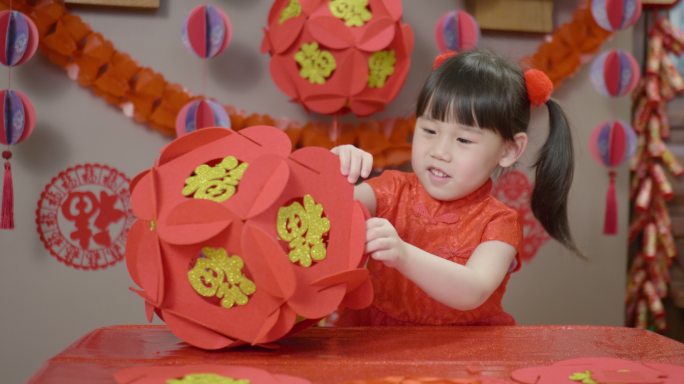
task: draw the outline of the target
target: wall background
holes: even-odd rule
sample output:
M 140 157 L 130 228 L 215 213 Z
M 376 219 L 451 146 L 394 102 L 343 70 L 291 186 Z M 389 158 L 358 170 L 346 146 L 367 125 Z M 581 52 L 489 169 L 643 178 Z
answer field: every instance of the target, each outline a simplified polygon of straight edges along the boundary
M 5 383 L 25 382 L 43 362 L 92 329 L 110 324 L 145 323 L 142 300 L 128 290 L 131 282 L 123 262 L 102 271 L 86 272 L 67 267 L 49 255 L 38 238 L 35 222 L 36 203 L 47 183 L 62 170 L 83 163 L 100 163 L 115 167 L 131 178 L 154 162 L 160 148 L 171 139 L 138 124 L 67 78 L 64 72 L 37 54 L 30 62 L 12 70 L 12 86 L 31 97 L 39 119 L 33 137 L 13 149 L 16 230 L 0 232 L 0 369 Z M 576 155 L 576 175 L 569 202 L 571 228 L 579 246 L 590 259 L 582 262 L 553 241 L 543 246 L 535 259 L 511 279 L 505 305 L 521 324 L 571 324 L 622 325 L 625 277 L 628 170 L 624 167 L 618 170 L 619 236 L 602 236 L 604 198 L 608 180 L 606 170 L 592 161 L 586 143 L 593 127 L 611 116 L 629 120 L 629 99 L 610 100 L 593 91 L 586 66 L 553 94 L 565 109 L 572 123 Z M 214 0 L 208 2 L 226 10 L 234 25 L 234 40 L 222 55 L 206 64 L 186 51 L 180 40 L 180 27 L 189 10 L 201 1 L 161 0 L 161 7 L 155 12 L 79 7 L 70 9 L 143 66 L 147 66 L 196 93 L 202 93 L 203 65 L 208 78 L 205 94 L 249 111 L 302 120 L 309 118 L 297 105 L 293 104 L 273 85 L 268 72 L 269 57 L 258 52 L 263 28 L 271 2 L 264 0 Z M 382 115 L 397 116 L 411 113 L 415 97 L 437 51 L 433 39 L 433 27 L 438 17 L 455 6 L 452 0 L 432 0 L 428 2 L 404 1 L 404 18 L 415 30 L 415 45 L 412 67 L 403 90 Z M 542 35 L 485 33 L 480 44 L 516 59 L 532 53 L 543 39 Z M 534 110 L 530 150 L 521 163 L 522 169 L 533 161 L 533 154 L 545 139 L 546 110 Z M 579 1 L 555 1 L 555 26 L 569 20 Z M 632 31 L 621 31 L 603 46 L 632 49 Z

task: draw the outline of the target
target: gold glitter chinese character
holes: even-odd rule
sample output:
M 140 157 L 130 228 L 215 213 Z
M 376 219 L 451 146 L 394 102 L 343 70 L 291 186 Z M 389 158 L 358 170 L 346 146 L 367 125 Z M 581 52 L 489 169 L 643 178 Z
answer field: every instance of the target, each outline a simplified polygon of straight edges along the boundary
M 280 239 L 289 242 L 290 251 L 289 256 L 290 262 L 297 263 L 304 267 L 308 267 L 312 265 L 312 261 L 320 261 L 325 259 L 326 255 L 326 247 L 323 241 L 323 236 L 330 231 L 330 224 L 329 219 L 322 217 L 323 213 L 323 209 L 322 205 L 315 202 L 312 196 L 307 194 L 303 197 L 304 206 L 298 202 L 294 202 L 286 207 L 282 207 L 278 210 L 277 217 L 277 232 Z
M 394 73 L 396 60 L 395 52 L 391 50 L 379 51 L 372 54 L 368 61 L 369 69 L 368 86 L 371 88 L 381 88 L 385 86 L 385 83 L 388 77 Z
M 290 0 L 289 4 L 283 9 L 280 15 L 279 24 L 283 24 L 287 20 L 299 16 L 301 12 L 301 5 L 298 0 Z
M 591 377 L 593 373 L 589 370 L 585 370 L 584 372 L 578 372 L 574 373 L 570 376 L 569 377 L 570 380 L 579 382 L 583 384 L 597 384 L 597 382 Z
M 179 379 L 171 379 L 166 381 L 166 384 L 249 384 L 252 382 L 246 379 L 236 379 L 211 373 L 191 373 L 193 374 L 188 374 Z
M 241 163 L 233 156 L 226 156 L 220 163 L 213 167 L 205 164 L 199 166 L 194 170 L 194 175 L 186 179 L 182 194 L 185 196 L 192 196 L 198 199 L 206 199 L 218 202 L 224 202 L 235 194 L 237 186 L 244 174 L 248 166 L 246 162 Z
M 332 0 L 329 5 L 329 8 L 333 16 L 343 20 L 348 27 L 359 27 L 363 25 L 372 18 L 372 14 L 367 8 L 368 0 Z
M 327 51 L 319 50 L 318 43 L 314 42 L 309 44 L 303 44 L 294 57 L 296 61 L 300 66 L 300 76 L 306 79 L 311 83 L 316 84 L 324 84 L 326 80 L 336 68 L 336 63 L 332 54 Z
M 188 273 L 188 279 L 191 285 L 198 294 L 207 297 L 216 297 L 221 299 L 221 306 L 228 309 L 234 306 L 234 304 L 243 305 L 247 304 L 249 300 L 248 295 L 252 295 L 256 290 L 256 285 L 241 272 L 245 262 L 239 256 L 235 255 L 229 257 L 225 249 L 219 248 L 203 247 L 202 252 L 205 257 L 198 258 L 194 267 Z

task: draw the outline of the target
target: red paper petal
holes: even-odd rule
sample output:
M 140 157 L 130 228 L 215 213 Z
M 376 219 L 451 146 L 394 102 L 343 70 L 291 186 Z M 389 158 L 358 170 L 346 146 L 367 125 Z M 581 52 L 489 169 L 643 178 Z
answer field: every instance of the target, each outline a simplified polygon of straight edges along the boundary
M 269 208 L 282 193 L 287 183 L 290 176 L 290 170 L 284 158 L 276 155 L 267 154 L 258 158 L 254 161 L 250 163 L 248 172 L 245 172 L 239 186 L 239 192 L 228 200 L 228 205 L 236 214 L 245 219 L 256 216 Z
M 157 199 L 160 192 L 158 186 L 158 175 L 156 169 L 154 168 L 140 174 L 135 180 L 135 186 L 131 188 L 131 208 L 135 216 L 141 219 L 150 221 L 157 219 Z
M 352 309 L 362 309 L 368 307 L 373 302 L 374 296 L 374 292 L 372 283 L 370 280 L 366 280 L 365 282 L 355 290 L 351 292 L 348 292 L 341 304 L 342 307 L 346 307 Z
M 164 217 L 160 218 L 158 225 L 159 236 L 165 241 L 170 244 L 184 245 L 201 243 L 215 236 L 228 227 L 233 221 L 237 219 L 233 213 L 223 205 L 210 200 L 198 199 L 192 199 L 180 203 L 176 206 Z
M 363 267 L 358 269 L 353 269 L 336 273 L 323 277 L 311 282 L 311 286 L 322 289 L 335 285 L 344 284 L 347 286 L 347 291 L 350 292 L 356 289 L 364 283 L 369 280 L 369 271 Z
M 359 48 L 368 52 L 373 52 L 381 50 L 387 47 L 391 43 L 395 36 L 395 21 L 388 17 L 379 17 L 371 20 L 365 27 L 362 34 L 357 42 Z
M 191 343 L 195 346 L 205 349 L 214 350 L 224 348 L 230 346 L 238 345 L 240 343 L 201 325 L 194 323 L 176 315 L 167 310 L 162 310 L 164 319 L 172 333 L 182 339 Z
M 306 22 L 306 18 L 301 16 L 288 19 L 281 24 L 277 23 L 271 24 L 267 32 L 266 33 L 274 52 L 280 54 L 290 49 L 299 36 Z
M 255 344 L 262 344 L 277 340 L 283 337 L 290 332 L 294 325 L 296 320 L 297 314 L 286 305 L 280 307 L 277 320 L 266 333 L 260 335 L 255 338 Z
M 315 112 L 323 114 L 331 114 L 339 112 L 345 105 L 347 98 L 342 95 L 317 95 L 302 99 L 303 104 L 309 109 Z
M 176 139 L 162 149 L 161 154 L 157 163 L 160 166 L 173 160 L 203 145 L 231 135 L 233 131 L 223 128 L 205 128 L 193 132 Z
M 371 0 L 370 4 L 375 10 L 376 4 L 381 4 L 392 18 L 397 21 L 401 19 L 403 12 L 403 6 L 401 1 L 391 0 Z
M 311 18 L 307 24 L 309 31 L 320 44 L 328 48 L 337 49 L 342 49 L 350 47 L 354 44 L 354 36 L 349 28 L 338 18 L 331 16 L 320 16 Z
M 151 230 L 147 221 L 139 221 L 134 224 L 136 231 L 133 236 L 128 239 L 126 252 L 127 264 L 130 264 L 129 270 L 135 270 L 138 285 L 143 289 L 145 294 L 154 306 L 159 306 L 164 298 L 164 267 L 157 233 Z
M 238 132 L 242 136 L 254 142 L 263 148 L 263 153 L 269 153 L 284 157 L 288 156 L 292 149 L 292 144 L 288 136 L 281 130 L 271 126 L 260 125 L 246 128 Z
M 245 261 L 248 265 L 254 276 L 255 282 L 260 289 L 264 289 L 272 296 L 286 300 L 290 298 L 294 292 L 296 284 L 296 280 L 292 264 L 289 260 L 287 255 L 273 237 L 253 225 L 248 224 L 243 228 L 242 243 L 242 247 L 244 254 Z

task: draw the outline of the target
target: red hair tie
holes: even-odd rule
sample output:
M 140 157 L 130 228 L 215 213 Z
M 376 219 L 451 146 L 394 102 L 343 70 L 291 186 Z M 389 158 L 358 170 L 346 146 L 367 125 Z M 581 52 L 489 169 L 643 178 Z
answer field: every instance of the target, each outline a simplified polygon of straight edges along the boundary
M 445 52 L 440 54 L 436 57 L 435 58 L 433 62 L 432 69 L 434 70 L 441 66 L 443 62 L 455 55 L 458 53 L 455 51 L 447 51 Z
M 536 107 L 547 102 L 548 101 L 553 90 L 553 84 L 549 78 L 544 72 L 537 69 L 528 69 L 524 71 L 524 77 L 529 98 L 532 106 Z

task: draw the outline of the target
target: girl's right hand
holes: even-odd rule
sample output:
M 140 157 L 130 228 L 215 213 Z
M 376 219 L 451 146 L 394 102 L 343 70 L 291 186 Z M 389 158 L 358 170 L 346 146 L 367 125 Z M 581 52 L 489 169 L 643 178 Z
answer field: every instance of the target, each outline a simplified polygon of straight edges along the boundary
M 371 154 L 360 149 L 352 145 L 341 145 L 331 149 L 331 152 L 340 157 L 340 168 L 342 175 L 345 175 L 350 183 L 356 183 L 359 177 L 367 178 L 370 174 L 373 164 L 373 158 Z

